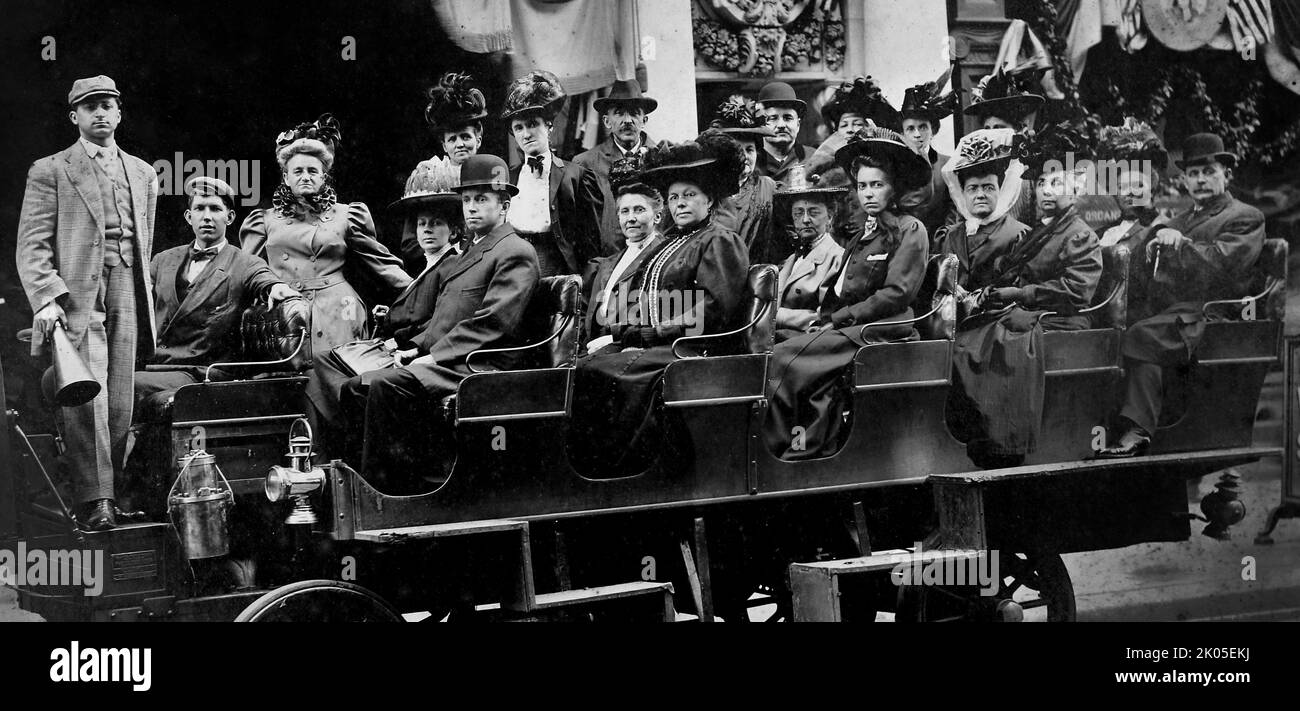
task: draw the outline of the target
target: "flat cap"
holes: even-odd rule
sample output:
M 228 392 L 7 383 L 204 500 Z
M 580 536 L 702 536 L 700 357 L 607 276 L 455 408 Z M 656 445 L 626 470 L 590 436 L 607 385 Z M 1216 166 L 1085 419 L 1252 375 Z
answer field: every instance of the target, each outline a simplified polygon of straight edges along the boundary
M 79 79 L 74 82 L 68 97 L 69 106 L 74 106 L 92 95 L 108 95 L 116 97 L 121 96 L 113 79 L 104 75 Z

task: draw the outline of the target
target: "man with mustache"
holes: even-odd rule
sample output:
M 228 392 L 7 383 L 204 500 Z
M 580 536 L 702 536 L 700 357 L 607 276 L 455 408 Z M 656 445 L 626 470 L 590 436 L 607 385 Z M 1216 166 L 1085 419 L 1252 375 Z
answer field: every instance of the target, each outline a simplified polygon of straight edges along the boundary
M 150 263 L 158 187 L 158 179 L 151 165 L 119 149 L 113 137 L 122 117 L 121 95 L 112 79 L 101 75 L 76 80 L 68 96 L 68 120 L 79 129 L 80 139 L 64 151 L 38 160 L 29 168 L 17 235 L 16 265 L 33 313 L 32 355 L 42 355 L 56 325 L 61 325 L 102 388 L 91 402 L 63 409 L 63 437 L 72 471 L 79 526 L 89 531 L 115 528 L 119 512 L 115 502 L 114 479 L 124 463 L 132 406 L 132 383 L 136 362 L 152 353 L 155 340 Z
M 575 156 L 570 163 L 570 170 L 576 174 L 579 187 L 577 199 L 579 215 L 587 232 L 597 232 L 589 238 L 601 256 L 610 256 L 623 249 L 625 242 L 618 217 L 618 209 L 611 184 L 610 174 L 613 163 L 628 157 L 638 159 L 657 144 L 643 131 L 648 117 L 658 106 L 657 100 L 643 95 L 639 83 L 634 79 L 616 83 L 608 96 L 596 100 L 594 104 L 608 138 L 591 149 Z
M 761 89 L 757 102 L 762 105 L 767 126 L 772 129 L 773 135 L 765 139 L 764 149 L 759 155 L 756 170 L 758 174 L 768 176 L 776 182 L 778 189 L 784 189 L 788 181 L 788 176 L 794 165 L 803 165 L 815 149 L 796 142 L 807 103 L 799 99 L 790 85 L 784 82 L 770 82 Z
M 1148 310 L 1162 309 L 1152 316 L 1136 322 L 1126 330 L 1123 345 L 1126 384 L 1124 404 L 1119 415 L 1120 436 L 1115 445 L 1099 451 L 1098 458 L 1120 458 L 1140 455 L 1148 449 L 1163 407 L 1163 386 L 1166 369 L 1184 366 L 1194 357 L 1207 321 L 1235 318 L 1230 307 L 1211 309 L 1209 315 L 1202 312 L 1207 301 L 1239 299 L 1250 295 L 1255 276 L 1255 267 L 1265 241 L 1263 213 L 1237 200 L 1227 190 L 1238 156 L 1225 150 L 1222 139 L 1213 133 L 1192 134 L 1184 145 L 1183 160 L 1176 162 L 1184 172 L 1184 182 L 1195 203 L 1192 210 L 1171 220 L 1167 226 L 1158 228 L 1144 251 L 1153 268 L 1148 295 Z

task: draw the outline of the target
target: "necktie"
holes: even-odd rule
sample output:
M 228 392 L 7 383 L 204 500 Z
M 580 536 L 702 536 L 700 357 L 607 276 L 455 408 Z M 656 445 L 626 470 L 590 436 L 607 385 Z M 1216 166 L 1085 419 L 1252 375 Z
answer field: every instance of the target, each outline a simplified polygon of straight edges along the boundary
M 100 149 L 95 157 L 96 161 L 109 177 L 115 179 L 117 176 L 117 167 L 113 156 L 106 149 Z
M 535 177 L 541 177 L 544 166 L 544 159 L 540 156 L 531 156 L 527 158 L 527 163 Z
M 215 247 L 202 248 L 192 247 L 190 255 L 192 261 L 198 262 L 208 260 L 214 258 L 220 250 L 220 247 L 214 246 Z

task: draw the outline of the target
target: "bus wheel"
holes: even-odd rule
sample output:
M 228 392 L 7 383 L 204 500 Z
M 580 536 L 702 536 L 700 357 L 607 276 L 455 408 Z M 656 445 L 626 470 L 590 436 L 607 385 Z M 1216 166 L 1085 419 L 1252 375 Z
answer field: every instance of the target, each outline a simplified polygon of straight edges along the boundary
M 899 587 L 896 620 L 900 622 L 1013 621 L 1071 622 L 1076 620 L 1075 598 L 1069 574 L 1060 556 L 1054 553 L 1027 554 L 1019 553 L 999 557 L 998 581 L 993 595 L 981 595 L 981 585 L 952 586 L 905 585 Z
M 351 583 L 329 580 L 307 580 L 285 585 L 261 596 L 241 612 L 235 622 L 402 622 L 402 616 L 385 601 L 365 588 Z

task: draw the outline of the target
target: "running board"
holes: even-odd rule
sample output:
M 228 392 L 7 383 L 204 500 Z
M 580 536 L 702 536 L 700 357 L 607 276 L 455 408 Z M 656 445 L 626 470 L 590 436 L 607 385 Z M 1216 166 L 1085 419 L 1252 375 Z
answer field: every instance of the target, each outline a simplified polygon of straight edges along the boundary
M 789 568 L 793 618 L 797 622 L 844 622 L 842 599 L 845 594 L 870 594 L 871 590 L 850 592 L 842 588 L 841 579 L 850 577 L 890 573 L 900 566 L 907 570 L 914 570 L 931 562 L 962 562 L 976 560 L 982 555 L 983 551 L 968 549 L 927 549 L 918 554 L 906 549 L 892 549 L 853 558 L 792 564 Z

